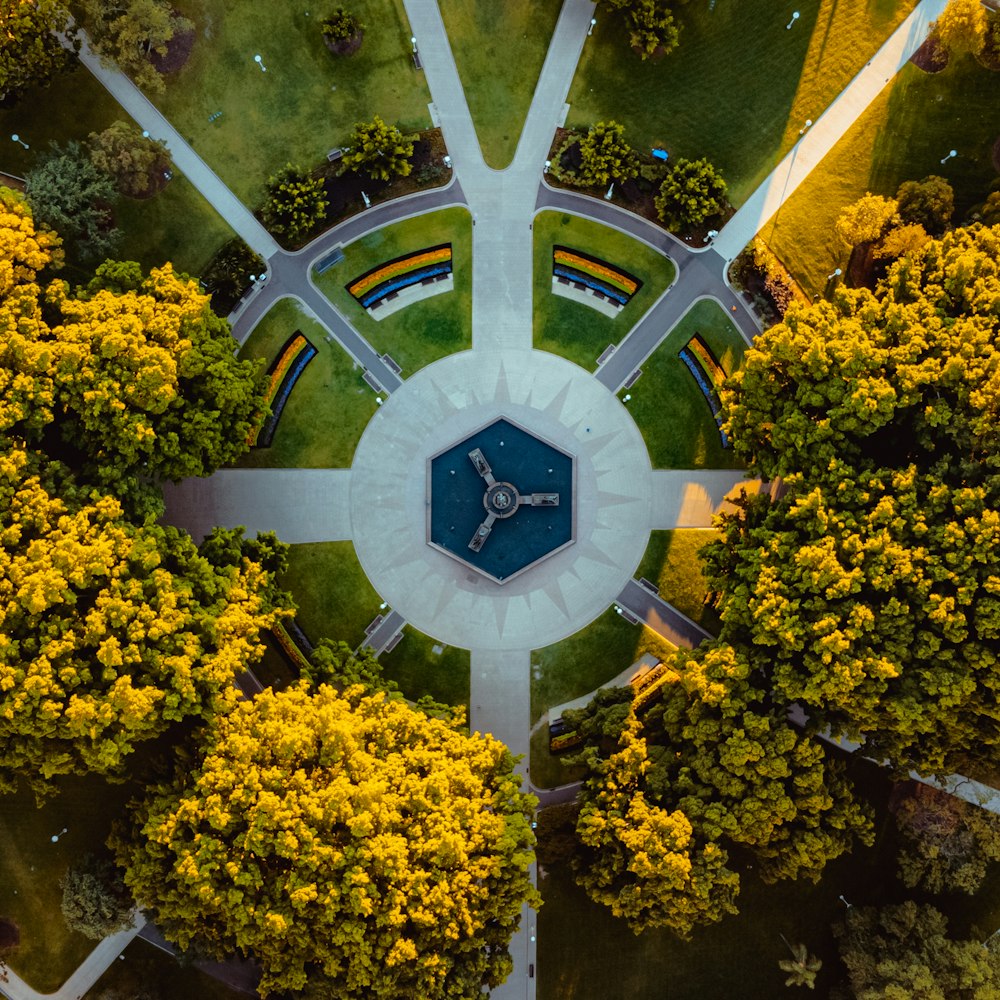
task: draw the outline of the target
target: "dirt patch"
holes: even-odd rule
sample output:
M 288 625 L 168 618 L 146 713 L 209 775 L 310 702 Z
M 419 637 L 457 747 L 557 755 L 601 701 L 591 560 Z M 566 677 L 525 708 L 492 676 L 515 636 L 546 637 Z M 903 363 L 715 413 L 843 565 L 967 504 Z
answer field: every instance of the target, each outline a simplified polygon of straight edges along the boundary
M 196 35 L 196 30 L 193 25 L 186 30 L 176 32 L 167 44 L 165 55 L 161 55 L 155 52 L 150 53 L 149 60 L 153 67 L 161 74 L 167 74 L 177 72 L 186 64 L 192 52 Z
M 937 73 L 945 69 L 948 63 L 948 53 L 935 36 L 931 34 L 910 58 L 910 62 L 926 73 Z
M 0 953 L 12 951 L 20 945 L 20 933 L 18 925 L 12 920 L 5 918 L 0 918 Z

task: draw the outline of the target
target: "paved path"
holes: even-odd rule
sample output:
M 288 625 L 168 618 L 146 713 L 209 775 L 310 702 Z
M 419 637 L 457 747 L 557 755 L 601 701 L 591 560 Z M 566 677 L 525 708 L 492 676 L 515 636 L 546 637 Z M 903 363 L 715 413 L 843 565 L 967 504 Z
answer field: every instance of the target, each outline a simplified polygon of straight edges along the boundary
M 868 63 L 816 121 L 775 169 L 724 227 L 714 242 L 714 250 L 729 262 L 735 258 L 869 106 L 925 40 L 931 23 L 938 18 L 947 5 L 947 0 L 922 0 Z
M 630 580 L 618 596 L 617 603 L 659 634 L 674 646 L 690 649 L 694 648 L 707 638 L 712 638 L 711 634 L 683 614 L 670 604 L 640 585 L 636 580 Z
M 743 491 L 756 494 L 761 488 L 760 479 L 749 480 L 741 470 L 721 470 L 701 469 L 697 470 L 653 470 L 651 529 L 710 528 L 716 514 L 734 509 L 731 501 Z

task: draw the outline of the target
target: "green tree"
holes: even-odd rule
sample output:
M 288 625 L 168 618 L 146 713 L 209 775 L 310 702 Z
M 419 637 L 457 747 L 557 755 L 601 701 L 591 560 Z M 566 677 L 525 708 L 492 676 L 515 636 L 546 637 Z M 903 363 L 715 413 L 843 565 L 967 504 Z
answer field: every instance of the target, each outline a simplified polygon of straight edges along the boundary
M 629 34 L 630 47 L 643 59 L 667 54 L 677 47 L 679 39 L 679 27 L 675 21 L 669 4 L 661 0 L 603 0 L 604 6 L 621 14 Z
M 290 243 L 294 244 L 326 217 L 327 201 L 324 192 L 323 178 L 312 176 L 309 171 L 289 163 L 283 169 L 268 179 L 266 200 L 260 214 L 264 221 L 274 233 L 285 236 Z
M 159 94 L 165 90 L 163 79 L 150 60 L 151 54 L 166 55 L 168 44 L 177 33 L 190 30 L 194 25 L 182 16 L 165 0 L 78 0 L 77 5 L 81 13 L 95 49 L 105 64 L 115 66 L 130 77 L 140 87 Z
M 8 0 L 2 6 L 2 20 L 3 30 L 0 34 L 0 99 L 16 98 L 25 90 L 31 87 L 47 85 L 56 76 L 70 69 L 75 64 L 75 54 L 78 48 L 75 31 L 69 24 L 69 13 L 59 0 L 35 0 L 31 2 Z M 64 47 L 55 32 L 63 33 L 68 39 L 72 48 Z
M 981 218 L 984 225 L 993 226 L 1000 224 L 1000 191 L 994 191 L 989 194 L 983 206 L 981 213 Z
M 754 474 L 784 478 L 784 495 L 773 504 L 767 497 L 747 499 L 735 514 L 723 517 L 723 539 L 706 550 L 712 586 L 723 591 L 723 638 L 745 650 L 778 703 L 800 703 L 814 723 L 869 742 L 870 753 L 925 773 L 960 770 L 995 753 L 1000 712 L 992 696 L 1000 663 L 1000 599 L 988 553 L 1000 543 L 1000 455 L 996 447 L 1000 369 L 995 302 L 1000 294 L 1000 230 L 975 227 L 950 233 L 895 263 L 877 292 L 841 290 L 833 303 L 791 308 L 783 323 L 762 334 L 723 394 L 727 432 Z
M 91 939 L 99 940 L 132 926 L 133 900 L 121 877 L 121 873 L 110 859 L 87 854 L 70 866 L 60 884 L 63 890 L 61 909 L 67 924 L 71 929 Z
M 595 700 L 586 710 L 571 714 L 570 721 L 588 742 L 580 759 L 591 771 L 582 791 L 577 833 L 582 847 L 574 863 L 578 880 L 595 900 L 609 906 L 635 930 L 664 925 L 685 936 L 696 926 L 734 912 L 741 879 L 727 865 L 729 847 L 749 848 L 756 856 L 758 871 L 764 879 L 818 878 L 826 862 L 849 849 L 856 837 L 871 840 L 870 820 L 853 800 L 841 768 L 827 758 L 820 744 L 790 727 L 783 710 L 771 707 L 768 694 L 754 687 L 747 658 L 728 645 L 703 646 L 692 653 L 678 651 L 668 662 L 657 702 L 635 717 L 630 688 Z
M 778 964 L 780 969 L 789 974 L 785 981 L 785 986 L 804 986 L 810 989 L 814 989 L 816 976 L 822 967 L 822 961 L 809 953 L 806 945 L 799 943 L 794 946 L 790 945 L 782 934 L 782 938 L 792 955 L 792 959 L 780 960 Z
M 727 205 L 727 187 L 725 181 L 707 159 L 691 160 L 679 159 L 665 178 L 655 199 L 655 205 L 658 217 L 672 232 L 699 225 L 708 219 L 721 214 Z
M 908 902 L 877 909 L 873 907 L 850 907 L 843 923 L 834 927 L 841 959 L 848 971 L 851 996 L 856 1000 L 981 1000 L 1000 995 L 1000 962 L 996 953 L 974 940 L 957 940 L 949 936 L 946 918 L 932 906 Z
M 906 794 L 895 808 L 895 821 L 902 838 L 897 860 L 900 878 L 907 887 L 918 887 L 932 893 L 962 891 L 973 894 L 980 888 L 990 863 L 1000 860 L 1000 816 L 931 786 L 910 782 Z
M 126 196 L 136 198 L 147 196 L 159 189 L 161 175 L 170 167 L 170 159 L 164 142 L 143 136 L 137 127 L 119 120 L 100 133 L 91 133 L 88 142 L 90 159 L 98 169 L 112 178 L 119 193 Z
M 873 249 L 873 256 L 879 260 L 893 261 L 909 253 L 918 253 L 926 244 L 930 238 L 923 225 L 912 223 L 898 226 L 890 230 L 876 245 Z
M 53 143 L 51 149 L 26 176 L 25 194 L 36 223 L 56 231 L 83 261 L 94 262 L 113 254 L 121 239 L 121 233 L 115 226 L 114 205 L 118 195 L 110 178 L 93 164 L 80 143 L 71 140 L 64 148 Z
M 979 0 L 949 0 L 948 5 L 933 26 L 933 32 L 942 46 L 952 55 L 970 54 L 976 56 L 982 53 L 986 40 L 988 25 L 986 10 Z
M 954 192 L 947 180 L 937 175 L 931 175 L 919 181 L 907 181 L 900 185 L 896 195 L 899 216 L 903 223 L 916 224 L 922 226 L 930 235 L 939 236 L 949 227 L 954 210 Z
M 529 822 L 535 799 L 520 792 L 509 751 L 491 736 L 468 735 L 441 720 L 431 719 L 395 699 L 354 686 L 343 691 L 300 684 L 278 693 L 268 690 L 212 720 L 197 758 L 179 764 L 174 780 L 152 787 L 136 811 L 133 829 L 118 834 L 114 846 L 127 883 L 166 935 L 185 949 L 193 942 L 214 954 L 253 953 L 263 968 L 260 993 L 301 989 L 312 980 L 311 995 L 372 1000 L 475 998 L 504 980 L 513 967 L 507 948 L 525 901 L 540 902 L 527 877 L 534 839 Z
M 898 203 L 893 199 L 888 199 L 878 195 L 867 193 L 842 211 L 835 224 L 835 230 L 846 246 L 851 247 L 874 242 L 881 238 L 897 221 Z
M 28 286 L 27 295 L 37 297 L 38 289 L 36 283 L 37 273 L 48 267 L 58 267 L 61 262 L 61 241 L 55 233 L 44 229 L 36 230 L 30 209 L 24 196 L 0 185 L 0 307 L 12 305 L 10 299 L 21 286 Z
M 363 41 L 365 27 L 357 16 L 342 8 L 337 8 L 320 23 L 325 44 L 334 55 L 352 55 L 360 48 Z
M 615 121 L 595 123 L 579 143 L 581 162 L 577 175 L 579 184 L 586 186 L 604 186 L 612 182 L 622 182 L 637 176 L 638 166 L 636 154 L 626 141 L 624 127 Z
M 203 284 L 211 295 L 213 311 L 221 315 L 229 314 L 254 278 L 265 274 L 266 265 L 263 259 L 238 237 L 233 237 L 218 250 L 202 276 Z
M 354 172 L 362 172 L 376 180 L 389 181 L 398 176 L 405 177 L 411 173 L 414 142 L 412 136 L 404 136 L 397 126 L 388 124 L 376 115 L 371 122 L 357 122 L 349 142 L 349 150 L 344 154 L 342 162 L 345 168 Z

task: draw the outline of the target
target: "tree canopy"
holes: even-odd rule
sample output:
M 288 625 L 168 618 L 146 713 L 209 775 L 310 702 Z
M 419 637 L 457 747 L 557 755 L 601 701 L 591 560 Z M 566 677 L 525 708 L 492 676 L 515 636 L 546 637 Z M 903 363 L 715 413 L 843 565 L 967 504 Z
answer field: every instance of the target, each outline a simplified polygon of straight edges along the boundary
M 8 0 L 3 6 L 3 30 L 0 34 L 0 98 L 16 97 L 29 87 L 46 85 L 56 76 L 72 67 L 75 61 L 76 33 L 70 28 L 68 11 L 60 0 Z M 57 36 L 56 31 L 66 35 L 72 47 L 66 48 Z
M 638 173 L 637 158 L 632 148 L 625 140 L 625 127 L 614 121 L 594 123 L 579 143 L 581 161 L 577 174 L 576 182 L 583 186 L 606 185 L 612 182 L 621 182 L 635 177 Z
M 170 159 L 164 142 L 144 136 L 136 126 L 119 120 L 101 132 L 90 134 L 88 144 L 90 159 L 98 169 L 112 178 L 120 194 L 135 198 L 145 196 L 158 190 L 160 178 L 170 165 Z
M 376 180 L 390 181 L 397 176 L 404 177 L 412 173 L 413 137 L 404 135 L 397 126 L 386 123 L 376 114 L 371 122 L 357 122 L 349 141 L 349 148 L 341 160 L 345 169 L 366 174 Z
M 656 703 L 637 718 L 631 688 L 606 693 L 581 712 L 568 713 L 568 721 L 589 743 L 581 758 L 591 772 L 582 792 L 577 832 L 583 847 L 575 861 L 578 880 L 595 900 L 607 904 L 637 932 L 651 926 L 666 926 L 685 936 L 696 926 L 734 912 L 741 877 L 728 864 L 728 847 L 749 848 L 757 856 L 759 873 L 766 880 L 819 876 L 826 862 L 849 849 L 855 838 L 871 839 L 870 820 L 853 800 L 841 766 L 828 759 L 819 743 L 790 727 L 782 709 L 769 708 L 767 694 L 756 687 L 747 660 L 730 645 L 703 646 L 691 653 L 679 651 L 661 667 L 666 671 Z
M 99 940 L 131 926 L 134 903 L 122 880 L 120 872 L 110 859 L 87 854 L 71 865 L 61 882 L 63 895 L 61 907 L 64 919 L 70 928 L 94 940 Z
M 836 231 L 847 247 L 853 247 L 878 240 L 892 227 L 897 220 L 898 204 L 895 199 L 889 199 L 866 192 L 860 199 L 843 209 L 835 224 Z
M 197 759 L 181 762 L 173 780 L 154 786 L 136 810 L 134 828 L 118 836 L 114 845 L 128 885 L 170 940 L 215 954 L 254 953 L 263 968 L 261 992 L 303 988 L 310 979 L 319 996 L 373 1000 L 476 998 L 505 979 L 512 966 L 507 947 L 525 901 L 539 902 L 527 876 L 534 840 L 529 821 L 534 799 L 520 792 L 509 751 L 491 736 L 470 735 L 385 696 L 354 685 L 343 691 L 302 683 L 278 693 L 268 690 L 211 722 Z
M 324 183 L 322 177 L 314 177 L 307 169 L 289 163 L 280 171 L 268 179 L 266 200 L 261 211 L 262 219 L 274 233 L 285 236 L 289 242 L 294 244 L 325 218 L 328 205 L 324 192 Z
M 670 5 L 664 0 L 604 0 L 605 6 L 621 13 L 629 36 L 630 46 L 643 60 L 664 55 L 676 48 L 679 40 L 679 27 L 674 18 Z
M 952 187 L 945 178 L 935 175 L 931 175 L 919 181 L 907 181 L 900 185 L 896 195 L 899 217 L 905 223 L 921 225 L 928 234 L 939 236 L 948 228 L 954 211 L 954 193 Z
M 895 263 L 877 292 L 840 290 L 834 302 L 792 308 L 781 323 L 761 336 L 723 393 L 727 431 L 754 474 L 784 479 L 784 495 L 774 504 L 765 496 L 747 500 L 737 514 L 723 517 L 723 539 L 707 549 L 713 585 L 724 590 L 723 638 L 746 649 L 778 700 L 800 703 L 815 722 L 869 742 L 870 752 L 923 771 L 960 770 L 969 758 L 988 754 L 1000 737 L 1000 587 L 990 555 L 1000 543 L 1000 451 L 996 448 L 1000 390 L 997 301 L 1000 294 L 1000 230 L 976 227 L 947 234 Z
M 704 159 L 694 160 L 678 159 L 662 183 L 655 199 L 655 206 L 659 219 L 674 231 L 700 224 L 724 211 L 727 203 L 727 186 L 723 178 L 709 161 Z
M 989 26 L 986 12 L 980 0 L 949 0 L 947 6 L 933 26 L 933 34 L 948 52 L 955 55 L 966 54 L 979 55 L 983 51 Z

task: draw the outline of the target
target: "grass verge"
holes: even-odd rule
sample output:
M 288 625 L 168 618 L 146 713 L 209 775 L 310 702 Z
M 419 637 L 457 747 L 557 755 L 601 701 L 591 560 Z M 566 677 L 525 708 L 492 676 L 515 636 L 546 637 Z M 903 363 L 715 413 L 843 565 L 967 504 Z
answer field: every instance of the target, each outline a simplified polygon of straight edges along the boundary
M 240 460 L 239 467 L 320 468 L 345 468 L 350 466 L 360 437 L 377 407 L 374 395 L 362 380 L 362 371 L 338 344 L 325 341 L 326 329 L 306 314 L 294 300 L 286 299 L 277 302 L 260 321 L 240 351 L 240 358 L 262 358 L 265 369 L 276 356 L 289 336 L 299 329 L 318 350 L 299 378 L 286 403 L 270 447 L 253 449 Z
M 747 345 L 728 316 L 715 301 L 706 299 L 696 302 L 642 366 L 643 375 L 627 393 L 631 398 L 627 404 L 645 440 L 652 466 L 659 469 L 682 468 L 742 468 L 731 449 L 723 449 L 718 429 L 707 402 L 690 372 L 678 357 L 678 352 L 695 334 L 699 334 L 712 351 L 726 373 L 731 374 L 741 363 Z
M 661 597 L 687 616 L 711 632 L 717 633 L 720 625 L 718 614 L 705 603 L 708 587 L 698 553 L 701 547 L 719 536 L 714 529 L 654 530 L 635 577 L 645 577 L 658 586 Z
M 441 6 L 441 12 L 486 163 L 493 168 L 502 169 L 512 161 L 561 5 L 560 0 L 506 0 L 501 4 L 488 0 L 446 0 Z
M 407 699 L 416 700 L 428 694 L 437 701 L 454 706 L 463 705 L 468 709 L 470 690 L 470 654 L 468 650 L 447 646 L 408 625 L 404 629 L 402 639 L 392 652 L 382 654 L 379 658 L 385 678 L 395 681 Z
M 533 315 L 534 347 L 567 358 L 589 371 L 595 371 L 597 359 L 609 344 L 617 344 L 674 280 L 677 272 L 670 260 L 639 241 L 608 227 L 570 215 L 554 212 L 542 212 L 534 220 L 534 304 Z M 555 244 L 565 245 L 624 268 L 644 283 L 616 318 L 610 318 L 583 304 L 555 295 L 552 291 L 552 249 Z
M 345 259 L 316 280 L 317 285 L 379 353 L 388 352 L 403 369 L 404 377 L 441 358 L 471 347 L 471 308 L 472 254 L 471 217 L 464 208 L 451 208 L 406 220 L 373 232 L 344 248 Z M 454 290 L 409 305 L 377 322 L 357 303 L 344 286 L 377 265 L 408 253 L 447 242 L 452 243 L 453 255 Z
M 829 290 L 828 276 L 838 266 L 846 269 L 849 252 L 834 232 L 834 223 L 843 208 L 869 191 L 893 197 L 901 182 L 934 174 L 946 177 L 955 190 L 956 222 L 960 222 L 970 208 L 984 199 L 997 174 L 992 161 L 992 146 L 1000 135 L 1000 74 L 987 70 L 969 56 L 954 61 L 939 74 L 926 74 L 910 63 L 883 92 L 763 229 L 762 235 L 808 292 L 822 294 Z M 953 147 L 959 154 L 942 165 L 940 161 Z
M 352 57 L 333 58 L 323 41 L 319 24 L 327 9 L 310 5 L 262 4 L 234 10 L 231 0 L 179 0 L 177 7 L 196 24 L 196 40 L 189 62 L 168 80 L 166 94 L 154 99 L 163 112 L 244 203 L 253 209 L 262 199 L 266 178 L 290 161 L 308 168 L 324 160 L 328 149 L 344 144 L 354 124 L 378 114 L 408 131 L 429 127 L 427 105 L 430 99 L 424 76 L 412 67 L 409 28 L 401 0 L 354 0 L 349 7 L 367 27 L 362 48 Z M 260 53 L 266 73 L 253 60 Z
M 587 41 L 569 96 L 571 127 L 586 127 L 598 120 L 616 119 L 626 126 L 629 140 L 636 148 L 663 147 L 674 157 L 708 157 L 728 181 L 732 203 L 740 205 L 793 145 L 806 119 L 816 119 L 911 10 L 916 0 L 804 0 L 796 5 L 801 16 L 786 30 L 792 8 L 779 4 L 740 4 L 723 2 L 690 4 L 675 8 L 681 26 L 680 47 L 660 61 L 642 61 L 630 51 L 622 19 L 609 13 L 599 18 L 592 38 Z
M 359 646 L 364 638 L 364 628 L 379 612 L 380 597 L 370 583 L 358 560 L 351 541 L 291 545 L 289 553 L 289 566 L 278 583 L 291 592 L 298 607 L 296 619 L 314 645 L 323 637 L 338 641 L 343 640 L 352 648 Z
M 531 718 L 533 723 L 551 707 L 582 696 L 597 689 L 615 677 L 648 651 L 661 656 L 670 648 L 656 633 L 644 626 L 632 626 L 611 608 L 584 629 L 557 643 L 531 651 Z

